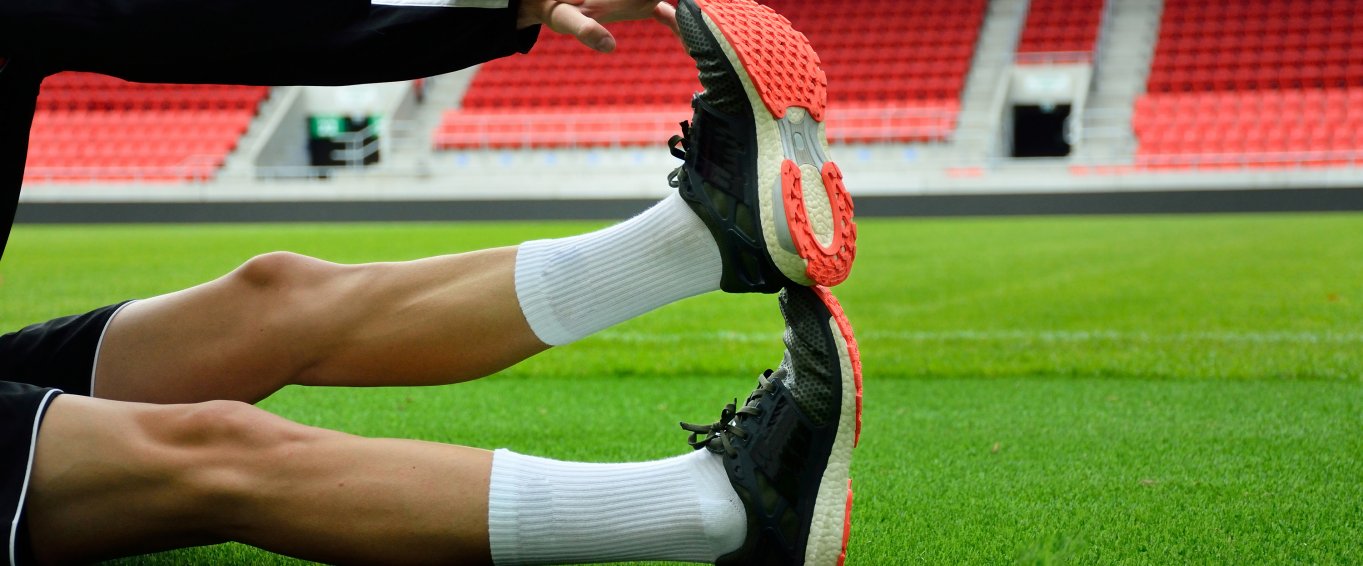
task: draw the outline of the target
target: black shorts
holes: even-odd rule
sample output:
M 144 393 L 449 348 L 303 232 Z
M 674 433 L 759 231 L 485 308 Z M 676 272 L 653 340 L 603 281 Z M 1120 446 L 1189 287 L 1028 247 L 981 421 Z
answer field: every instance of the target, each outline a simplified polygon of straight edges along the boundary
M 92 392 L 95 361 L 106 327 L 114 315 L 130 301 L 97 309 L 85 314 L 65 317 L 29 326 L 18 331 L 0 336 L 0 381 L 14 382 L 59 389 L 67 393 L 90 396 Z
M 100 344 L 109 320 L 131 300 L 97 309 L 86 314 L 64 317 L 33 325 L 0 337 L 0 521 L 4 528 L 5 558 L 1 563 L 14 565 L 32 563 L 28 532 L 24 520 L 23 507 L 32 468 L 34 450 L 40 423 L 52 398 L 63 392 L 90 396 L 93 386 L 93 374 Z
M 40 423 L 53 398 L 60 394 L 60 390 L 25 384 L 0 381 L 0 517 L 4 530 L 4 563 L 14 565 L 34 563 L 24 510 L 24 504 L 29 484 Z

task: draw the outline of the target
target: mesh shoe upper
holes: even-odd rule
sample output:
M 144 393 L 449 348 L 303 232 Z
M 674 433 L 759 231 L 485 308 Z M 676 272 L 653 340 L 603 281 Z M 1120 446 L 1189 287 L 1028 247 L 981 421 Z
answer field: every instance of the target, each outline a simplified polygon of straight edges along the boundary
M 693 119 L 683 126 L 683 135 L 673 138 L 674 153 L 686 162 L 672 175 L 671 182 L 714 235 L 725 264 L 720 287 L 727 292 L 775 292 L 791 282 L 771 260 L 763 233 L 759 211 L 756 129 L 752 109 L 740 79 L 693 3 L 683 1 L 678 8 L 678 22 L 687 50 L 696 61 L 704 92 L 693 96 Z
M 767 370 L 759 380 L 759 385 L 740 408 L 736 403 L 726 406 L 718 422 L 707 425 L 682 424 L 683 428 L 692 432 L 690 442 L 696 449 L 707 449 L 725 456 L 726 470 L 748 513 L 748 535 L 742 548 L 720 559 L 719 564 L 803 564 L 819 495 L 836 441 L 843 404 L 843 367 L 840 347 L 830 327 L 831 312 L 813 289 L 792 286 L 781 293 L 781 310 L 786 319 L 785 358 L 776 370 Z
M 699 79 L 705 90 L 698 96 L 716 110 L 730 114 L 737 114 L 750 111 L 748 100 L 742 85 L 724 52 L 707 27 L 694 4 L 684 3 L 677 12 L 678 27 L 681 32 L 684 45 L 697 66 Z

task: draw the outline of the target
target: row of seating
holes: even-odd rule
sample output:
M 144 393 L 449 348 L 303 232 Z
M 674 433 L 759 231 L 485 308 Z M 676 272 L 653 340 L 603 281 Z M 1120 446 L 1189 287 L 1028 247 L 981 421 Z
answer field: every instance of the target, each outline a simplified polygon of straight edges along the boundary
M 475 76 L 458 110 L 447 112 L 436 138 L 438 148 L 558 144 L 589 145 L 648 144 L 670 135 L 679 119 L 689 116 L 689 99 L 700 87 L 693 62 L 670 33 L 651 22 L 625 22 L 612 29 L 619 39 L 618 52 L 606 56 L 587 52 L 574 39 L 543 31 L 533 57 L 513 57 L 484 64 Z M 897 119 L 872 125 L 849 122 L 842 139 L 942 139 L 954 128 L 957 105 L 942 105 L 941 101 L 959 99 L 983 17 L 986 0 L 870 0 L 853 4 L 774 0 L 767 3 L 805 32 L 819 52 L 829 79 L 829 96 L 833 108 L 862 103 L 886 108 L 933 108 L 933 119 Z M 553 122 L 577 119 L 569 134 Z M 666 108 L 654 117 L 648 108 Z M 839 129 L 829 121 L 830 138 Z
M 1236 51 L 1202 52 L 1197 53 L 1185 52 L 1165 52 L 1159 55 L 1153 63 L 1158 69 L 1226 69 L 1272 67 L 1319 67 L 1340 66 L 1357 70 L 1363 62 L 1346 50 L 1326 50 L 1314 49 L 1301 51 L 1255 51 L 1244 54 L 1230 55 Z M 1358 55 L 1363 57 L 1363 49 L 1360 49 Z
M 212 90 L 196 91 L 170 91 L 109 89 L 44 91 L 38 101 L 38 108 L 49 110 L 210 110 L 245 110 L 255 108 L 264 97 L 264 91 L 247 91 L 227 86 Z
M 1106 0 L 1032 0 L 1017 48 L 1019 54 L 1051 52 L 1092 52 L 1095 46 Z
M 1276 66 L 1277 67 L 1197 69 L 1158 68 L 1152 70 L 1147 80 L 1147 89 L 1152 92 L 1196 92 L 1214 90 L 1257 90 L 1351 88 L 1363 87 L 1363 74 L 1360 70 L 1342 66 L 1304 67 Z
M 149 85 L 88 73 L 60 73 L 45 80 L 39 97 L 31 135 L 25 178 L 26 182 L 45 182 L 187 180 L 211 178 L 244 134 L 269 89 L 262 87 L 199 85 Z
M 1134 103 L 1138 113 L 1146 110 L 1164 113 L 1187 111 L 1203 113 L 1226 109 L 1233 112 L 1253 112 L 1265 107 L 1298 109 L 1313 111 L 1333 106 L 1354 106 L 1363 105 L 1363 90 L 1351 89 L 1287 90 L 1255 91 L 1209 91 L 1186 94 L 1174 97 L 1142 97 Z
M 1138 141 L 1137 166 L 1154 169 L 1326 166 L 1356 163 L 1363 150 L 1363 80 L 1363 21 L 1355 2 L 1335 0 L 1259 0 L 1243 2 L 1203 2 L 1199 0 L 1166 0 L 1146 93 L 1136 101 L 1131 125 Z
M 1252 121 L 1228 111 L 1212 114 L 1174 113 L 1163 115 L 1154 115 L 1139 112 L 1133 120 L 1133 131 L 1140 134 L 1155 133 L 1165 130 L 1177 132 L 1188 132 L 1211 129 L 1222 131 L 1255 131 L 1261 134 L 1266 130 L 1276 132 L 1298 129 L 1356 127 L 1363 123 L 1363 115 L 1356 110 L 1334 109 L 1324 112 L 1300 113 L 1267 108 L 1249 111 L 1271 117 L 1262 121 Z
M 1202 0 L 1165 1 L 1164 6 L 1167 13 L 1174 9 L 1167 19 L 1209 20 L 1224 21 L 1239 18 L 1270 19 L 1283 19 L 1325 17 L 1353 14 L 1357 6 L 1355 0 L 1312 1 L 1295 3 L 1272 0 L 1266 1 L 1208 2 Z
M 1203 33 L 1183 35 L 1162 34 L 1160 41 L 1160 51 L 1166 53 L 1203 53 L 1218 55 L 1249 49 L 1278 53 L 1309 52 L 1313 50 L 1348 51 L 1363 46 L 1350 30 L 1339 30 L 1326 33 L 1309 34 L 1302 32 L 1288 32 L 1272 33 L 1272 42 L 1266 42 L 1263 37 L 1233 30 L 1222 33 L 1207 33 L 1204 29 Z
M 1247 41 L 1261 40 L 1265 36 L 1291 35 L 1304 39 L 1335 37 L 1351 29 L 1352 23 L 1351 18 L 1324 17 L 1309 19 L 1279 18 L 1238 20 L 1234 19 L 1218 20 L 1204 23 L 1197 20 L 1174 20 L 1161 27 L 1160 33 L 1163 38 L 1192 39 L 1200 37 L 1207 30 L 1218 32 L 1231 32 Z
M 218 129 L 209 129 L 197 127 L 179 127 L 168 126 L 132 129 L 95 129 L 73 128 L 33 130 L 31 134 L 31 141 L 36 144 L 121 145 L 143 143 L 144 140 L 154 143 L 160 142 L 172 146 L 202 141 L 225 142 L 234 143 L 244 132 L 246 128 Z
M 207 143 L 200 141 L 170 145 L 165 143 L 149 144 L 142 143 L 115 145 L 107 144 L 99 145 L 89 144 L 67 145 L 42 145 L 34 147 L 30 152 L 29 163 L 39 166 L 79 163 L 88 158 L 98 158 L 102 157 L 122 159 L 125 165 L 133 166 L 146 165 L 172 165 L 180 163 L 191 157 L 201 160 L 221 164 L 225 154 L 235 145 L 231 139 L 225 142 Z
M 96 73 L 80 72 L 63 72 L 46 78 L 41 86 L 45 90 L 79 90 L 102 89 L 119 89 L 143 91 L 186 90 L 210 90 L 226 88 L 258 91 L 264 87 L 206 84 L 179 84 L 139 83 L 131 82 L 115 77 Z
M 212 129 L 234 129 L 248 125 L 254 114 L 250 111 L 167 111 L 145 112 L 69 111 L 40 111 L 35 114 L 32 128 L 36 131 L 48 128 L 85 130 L 111 127 L 126 128 L 130 127 L 187 126 L 191 127 L 208 126 Z
M 907 16 L 922 17 L 934 14 L 959 17 L 969 17 L 975 15 L 977 6 L 971 3 L 951 0 L 916 0 L 912 2 L 905 2 L 901 0 L 860 0 L 850 7 L 847 3 L 829 2 L 808 2 L 809 6 L 800 8 L 803 14 L 824 19 L 860 19 L 863 13 L 872 13 L 888 16 Z M 767 3 L 775 7 L 779 5 L 778 11 L 784 15 L 790 15 L 791 7 L 787 1 Z M 856 12 L 851 12 L 848 8 L 855 8 Z

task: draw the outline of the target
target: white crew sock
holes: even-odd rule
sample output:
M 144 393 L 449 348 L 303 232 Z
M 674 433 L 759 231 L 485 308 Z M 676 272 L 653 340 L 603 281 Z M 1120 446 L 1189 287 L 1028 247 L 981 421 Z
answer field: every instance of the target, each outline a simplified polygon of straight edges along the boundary
M 709 562 L 740 547 L 746 535 L 746 516 L 741 502 L 729 482 L 720 456 L 703 450 L 661 461 L 619 464 L 572 463 L 521 455 L 504 449 L 494 452 L 489 495 L 488 537 L 495 565 L 659 560 Z
M 673 194 L 635 217 L 615 226 L 580 236 L 523 243 L 518 250 L 515 269 L 515 286 L 522 310 L 536 336 L 549 346 L 566 344 L 678 300 L 719 289 L 723 266 L 718 247 L 709 231 L 678 194 Z

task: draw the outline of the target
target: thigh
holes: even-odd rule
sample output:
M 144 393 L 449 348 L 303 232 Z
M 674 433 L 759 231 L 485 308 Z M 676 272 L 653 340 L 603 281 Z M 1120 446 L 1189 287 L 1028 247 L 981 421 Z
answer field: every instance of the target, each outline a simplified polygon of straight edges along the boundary
M 5 559 L 10 564 L 32 563 L 32 555 L 28 533 L 28 522 L 24 510 L 33 467 L 36 439 L 45 413 L 51 402 L 60 393 L 53 389 L 0 381 L 0 524 L 7 525 L 4 548 L 8 553 Z
M 81 563 L 223 541 L 208 534 L 217 526 L 203 518 L 223 502 L 207 500 L 188 478 L 195 473 L 215 474 L 216 470 L 198 467 L 183 458 L 183 446 L 193 443 L 192 435 L 204 433 L 203 429 L 184 426 L 187 418 L 203 407 L 187 405 L 162 406 L 120 402 L 73 395 L 61 395 L 54 398 L 40 423 L 33 448 L 28 492 L 23 508 L 27 537 L 34 556 L 42 563 Z
M 92 394 L 95 364 L 106 328 L 116 313 L 129 303 L 125 302 L 100 308 L 84 314 L 64 317 L 26 327 L 18 331 L 0 336 L 0 380 L 54 388 L 73 394 L 88 396 Z

